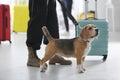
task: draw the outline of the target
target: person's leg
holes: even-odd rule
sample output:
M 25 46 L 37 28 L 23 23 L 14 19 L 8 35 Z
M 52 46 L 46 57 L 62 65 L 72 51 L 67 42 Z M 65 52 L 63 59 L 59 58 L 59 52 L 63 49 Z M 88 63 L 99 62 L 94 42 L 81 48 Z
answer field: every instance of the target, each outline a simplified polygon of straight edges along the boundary
M 41 27 L 42 29 L 42 26 L 46 24 L 46 14 L 45 14 L 47 11 L 47 7 L 46 2 L 47 4 L 46 0 L 29 0 L 29 13 L 30 19 L 28 23 L 27 36 L 26 44 L 28 48 L 28 58 L 27 65 L 30 66 L 38 67 L 40 66 L 39 63 L 40 60 L 37 56 L 36 50 L 40 49 L 40 46 L 42 41 L 43 33 Z
M 71 0 L 65 0 L 67 1 L 66 4 L 67 2 L 67 7 L 70 12 L 72 11 L 72 7 L 73 1 Z
M 55 0 L 50 0 L 49 2 L 48 9 L 47 22 L 47 27 L 49 31 L 52 36 L 52 37 L 57 38 L 59 38 L 59 34 L 58 25 L 58 20 L 56 10 L 56 4 Z M 68 60 L 65 60 L 64 58 L 57 56 L 53 57 L 49 62 L 49 64 L 53 64 L 58 63 L 62 65 L 70 65 L 72 62 Z
M 67 14 L 64 8 L 62 6 L 62 11 L 64 20 L 66 31 L 69 32 L 69 26 Z M 65 0 L 63 0 L 63 3 L 67 9 L 67 1 Z
M 72 9 L 72 5 L 73 1 L 71 0 L 65 0 L 66 2 L 66 6 L 70 12 L 71 14 Z M 69 33 L 69 22 L 67 18 L 66 23 L 66 28 Z M 66 14 L 68 17 L 67 13 Z

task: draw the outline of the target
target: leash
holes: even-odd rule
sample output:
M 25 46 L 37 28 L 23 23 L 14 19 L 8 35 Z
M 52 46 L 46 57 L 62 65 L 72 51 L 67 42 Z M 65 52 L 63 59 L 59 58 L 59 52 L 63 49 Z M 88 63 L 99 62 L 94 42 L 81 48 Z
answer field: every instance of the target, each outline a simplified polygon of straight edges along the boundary
M 66 11 L 67 15 L 71 20 L 75 26 L 75 36 L 78 37 L 79 35 L 79 31 L 77 31 L 81 29 L 81 27 L 78 23 L 76 19 L 74 18 L 70 12 L 65 6 L 61 0 L 58 0 L 58 1 L 65 11 Z

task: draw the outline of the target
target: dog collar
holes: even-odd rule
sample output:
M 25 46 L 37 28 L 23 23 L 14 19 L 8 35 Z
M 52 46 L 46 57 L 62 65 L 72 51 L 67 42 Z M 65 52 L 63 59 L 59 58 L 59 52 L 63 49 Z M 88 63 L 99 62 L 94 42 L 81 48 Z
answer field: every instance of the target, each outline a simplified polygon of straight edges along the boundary
M 90 43 L 89 42 L 91 41 L 83 39 L 83 41 Z
M 82 39 L 81 37 L 81 41 L 82 40 L 85 42 L 89 43 L 90 41 L 86 39 Z

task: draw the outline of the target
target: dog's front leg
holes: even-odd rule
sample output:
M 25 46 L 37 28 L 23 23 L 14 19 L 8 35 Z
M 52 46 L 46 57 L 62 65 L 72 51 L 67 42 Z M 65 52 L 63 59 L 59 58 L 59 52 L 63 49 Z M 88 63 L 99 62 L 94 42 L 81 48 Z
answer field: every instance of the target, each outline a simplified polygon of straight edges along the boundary
M 84 65 L 85 57 L 82 57 L 82 68 L 85 72 L 86 68 L 85 70 Z
M 77 68 L 79 73 L 84 73 L 85 69 L 83 67 L 82 56 L 77 56 Z

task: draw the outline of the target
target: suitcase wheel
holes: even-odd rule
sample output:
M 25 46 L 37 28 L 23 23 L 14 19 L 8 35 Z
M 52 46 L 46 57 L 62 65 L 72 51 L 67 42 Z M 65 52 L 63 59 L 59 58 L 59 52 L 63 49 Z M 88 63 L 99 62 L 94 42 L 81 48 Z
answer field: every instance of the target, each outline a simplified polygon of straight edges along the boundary
M 12 42 L 13 41 L 9 41 L 10 45 Z
M 107 55 L 103 55 L 103 59 L 101 60 L 106 61 L 107 57 Z

